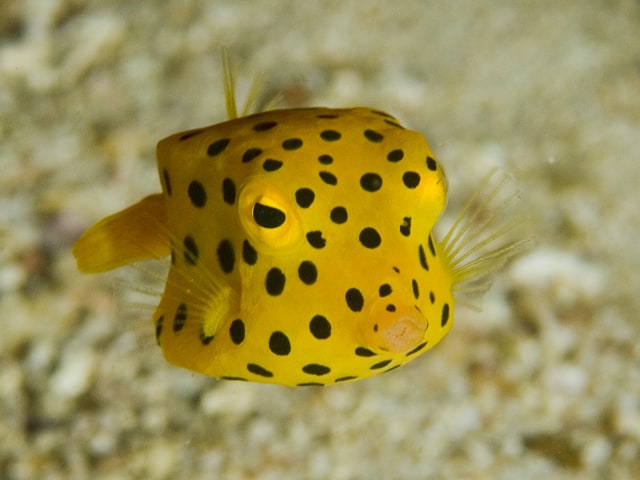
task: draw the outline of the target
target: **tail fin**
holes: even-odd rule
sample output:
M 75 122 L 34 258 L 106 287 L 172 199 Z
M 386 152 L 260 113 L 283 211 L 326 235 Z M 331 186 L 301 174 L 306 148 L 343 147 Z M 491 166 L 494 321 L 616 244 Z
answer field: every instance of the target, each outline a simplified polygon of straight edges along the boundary
M 146 197 L 137 203 L 121 211 L 106 217 L 88 229 L 73 246 L 72 251 L 77 263 L 78 269 L 86 273 L 95 273 L 107 271 L 128 264 L 143 260 L 167 256 L 170 252 L 170 243 L 166 233 L 166 216 L 164 200 L 161 194 L 154 194 Z

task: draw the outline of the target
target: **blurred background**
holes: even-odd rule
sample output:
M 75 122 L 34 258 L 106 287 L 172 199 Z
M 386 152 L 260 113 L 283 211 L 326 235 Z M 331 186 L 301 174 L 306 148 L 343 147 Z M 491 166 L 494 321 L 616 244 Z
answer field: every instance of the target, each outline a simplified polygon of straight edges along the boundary
M 638 212 L 640 109 L 640 2 L 632 0 L 399 1 L 171 0 L 0 0 L 0 477 L 8 479 L 444 479 L 633 479 L 640 473 L 640 354 Z M 225 118 L 218 52 L 228 47 L 242 100 L 256 74 L 263 73 L 265 97 L 281 92 L 281 106 L 369 106 L 393 113 L 407 126 L 423 133 L 448 173 L 450 192 L 448 215 L 454 216 L 490 167 L 497 166 L 516 177 L 537 245 L 501 271 L 477 312 L 458 307 L 455 326 L 442 343 L 418 359 L 386 375 L 352 384 L 306 389 L 218 381 L 167 365 L 156 345 L 149 313 L 131 315 L 118 299 L 125 288 L 118 278 L 137 283 L 136 271 L 87 276 L 77 273 L 69 248 L 86 226 L 160 188 L 154 158 L 156 141 L 174 132 L 216 123 Z

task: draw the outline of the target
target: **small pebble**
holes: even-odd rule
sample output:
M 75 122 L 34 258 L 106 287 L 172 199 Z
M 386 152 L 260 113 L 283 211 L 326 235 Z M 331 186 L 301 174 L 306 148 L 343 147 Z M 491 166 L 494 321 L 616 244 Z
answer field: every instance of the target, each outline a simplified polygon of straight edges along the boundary
M 79 349 L 66 352 L 63 355 L 60 363 L 50 379 L 50 386 L 53 392 L 68 399 L 73 399 L 87 392 L 91 385 L 97 360 L 95 351 L 87 349 Z

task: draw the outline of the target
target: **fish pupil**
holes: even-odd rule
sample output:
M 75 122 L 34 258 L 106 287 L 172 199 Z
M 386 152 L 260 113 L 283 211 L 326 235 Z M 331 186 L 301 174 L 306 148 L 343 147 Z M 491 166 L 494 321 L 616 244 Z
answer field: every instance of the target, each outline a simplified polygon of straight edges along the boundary
M 253 217 L 257 224 L 265 228 L 276 228 L 282 225 L 286 221 L 286 216 L 284 212 L 276 208 L 259 203 L 255 203 L 253 210 Z

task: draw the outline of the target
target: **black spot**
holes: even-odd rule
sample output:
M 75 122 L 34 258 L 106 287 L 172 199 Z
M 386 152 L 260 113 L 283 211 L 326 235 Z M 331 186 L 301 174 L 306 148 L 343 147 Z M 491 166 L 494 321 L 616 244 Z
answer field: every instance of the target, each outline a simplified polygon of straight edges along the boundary
M 271 121 L 264 121 L 266 122 L 262 122 L 255 124 L 252 128 L 253 130 L 257 132 L 270 130 L 271 129 L 277 125 L 277 122 Z
M 443 306 L 442 310 L 441 319 L 441 326 L 444 327 L 448 323 L 450 312 L 449 304 L 446 302 Z
M 318 364 L 308 364 L 302 367 L 302 372 L 313 375 L 322 376 L 330 373 L 331 369 L 326 366 Z
M 347 210 L 341 206 L 337 206 L 332 209 L 330 214 L 330 218 L 334 223 L 338 224 L 342 224 L 346 222 L 348 217 Z
M 324 155 L 320 155 L 318 158 L 318 160 L 321 164 L 328 165 L 333 163 L 333 157 L 329 155 L 325 154 Z
M 214 338 L 214 335 L 207 336 L 203 329 L 200 332 L 199 338 L 202 344 L 205 345 L 209 345 Z
M 286 215 L 282 210 L 259 203 L 255 203 L 253 210 L 253 217 L 258 225 L 264 228 L 276 228 L 282 225 L 286 219 Z
M 364 347 L 357 347 L 355 350 L 355 354 L 358 356 L 365 357 L 369 357 L 374 356 L 377 354 L 376 353 Z
M 312 189 L 306 188 L 299 188 L 295 193 L 296 202 L 300 207 L 304 208 L 308 208 L 313 202 L 315 198 L 315 194 Z
M 160 344 L 160 337 L 162 332 L 164 321 L 164 316 L 162 315 L 157 319 L 156 323 L 156 327 L 155 332 L 157 343 Z
M 172 190 L 170 178 L 168 171 L 165 169 L 163 169 L 163 175 L 165 187 L 166 192 L 168 196 L 172 196 Z
M 226 376 L 222 376 L 219 378 L 223 380 L 236 381 L 248 381 L 247 379 L 242 377 Z
M 336 141 L 340 139 L 341 138 L 341 134 L 337 131 L 333 130 L 325 130 L 320 133 L 320 136 L 323 140 L 331 142 L 332 141 Z
M 375 229 L 370 227 L 365 227 L 360 233 L 359 238 L 360 242 L 364 247 L 372 249 L 378 247 L 381 243 L 381 238 L 379 234 Z
M 333 174 L 327 171 L 321 171 L 320 170 L 319 175 L 323 182 L 324 182 L 329 185 L 336 185 L 337 183 L 337 177 Z
M 393 266 L 392 268 L 396 273 L 400 273 L 400 269 L 396 266 Z
M 379 369 L 384 367 L 391 363 L 392 360 L 388 359 L 390 360 L 385 360 L 377 363 L 371 366 L 370 369 L 373 370 Z
M 317 279 L 317 269 L 315 265 L 310 261 L 304 261 L 299 264 L 298 273 L 299 277 L 302 282 L 308 285 L 311 285 L 315 283 Z
M 331 324 L 324 316 L 320 315 L 315 315 L 311 320 L 309 326 L 310 331 L 315 338 L 320 339 L 326 339 L 330 337 L 331 333 Z
M 299 387 L 316 386 L 322 386 L 326 385 L 324 383 L 316 382 L 302 382 L 304 383 L 299 383 L 295 385 Z
M 243 249 L 242 254 L 244 262 L 249 265 L 254 265 L 257 261 L 257 253 L 255 249 L 251 245 L 248 240 L 244 240 L 243 245 Z
M 420 264 L 422 268 L 428 271 L 429 270 L 425 253 L 425 252 L 423 247 L 421 243 L 419 246 L 419 258 Z
M 344 376 L 346 377 L 341 377 L 335 380 L 336 383 L 341 382 L 343 382 L 357 379 L 359 377 L 355 376 Z
M 364 299 L 362 293 L 356 288 L 350 288 L 345 295 L 346 302 L 349 308 L 354 312 L 359 312 L 362 310 L 364 303 Z
M 187 308 L 186 304 L 182 303 L 178 306 L 175 314 L 173 324 L 173 331 L 176 332 L 180 331 L 184 326 L 187 319 Z
M 282 167 L 283 163 L 282 161 L 273 159 L 266 159 L 263 164 L 263 169 L 268 172 L 276 171 Z
M 393 304 L 388 304 L 386 307 L 386 311 L 390 312 L 392 313 L 396 311 L 396 306 Z
M 391 162 L 397 162 L 403 159 L 404 157 L 404 153 L 402 149 L 397 149 L 390 151 L 387 156 L 387 160 Z
M 243 154 L 242 161 L 243 163 L 247 163 L 254 159 L 262 153 L 262 150 L 258 148 L 250 148 Z
M 437 169 L 437 164 L 436 160 L 432 157 L 431 156 L 427 156 L 426 161 L 427 166 L 429 170 L 436 171 Z
M 375 143 L 379 143 L 382 142 L 383 138 L 384 138 L 382 134 L 373 130 L 368 129 L 364 131 L 364 136 L 370 141 Z
M 410 236 L 411 230 L 411 217 L 403 217 L 403 223 L 400 227 L 400 232 L 403 236 L 407 237 Z
M 197 245 L 194 239 L 190 236 L 186 236 L 183 243 L 184 245 L 184 255 L 185 263 L 192 265 L 196 265 L 199 257 L 199 250 Z
M 326 244 L 326 240 L 322 236 L 322 231 L 311 231 L 306 234 L 307 241 L 313 248 L 320 249 L 324 248 Z
M 414 354 L 418 352 L 424 348 L 428 343 L 429 342 L 423 342 L 407 353 L 406 356 L 409 356 Z
M 428 242 L 428 246 L 431 253 L 434 257 L 436 256 L 436 252 L 432 237 L 430 236 L 429 235 Z
M 391 294 L 392 292 L 392 287 L 388 284 L 384 284 L 380 285 L 379 290 L 378 292 L 380 297 L 385 297 Z
M 216 141 L 208 146 L 207 153 L 210 156 L 214 156 L 218 155 L 224 151 L 230 142 L 230 138 L 225 138 Z
M 229 178 L 225 178 L 222 183 L 222 187 L 223 197 L 224 202 L 232 206 L 235 202 L 236 194 L 236 188 L 234 182 Z
M 360 179 L 361 186 L 365 191 L 374 192 L 380 189 L 382 185 L 382 180 L 381 176 L 375 173 L 365 173 Z
M 198 208 L 201 208 L 205 206 L 207 199 L 207 195 L 203 185 L 199 182 L 194 180 L 189 185 L 188 190 L 188 194 L 191 201 L 194 206 Z
M 287 151 L 296 150 L 302 147 L 303 143 L 302 139 L 296 138 L 289 138 L 291 139 L 286 139 L 282 144 L 282 148 Z
M 334 114 L 320 114 L 315 116 L 317 117 L 315 118 L 330 119 L 334 119 L 339 118 L 339 116 Z
M 420 181 L 420 175 L 416 172 L 410 171 L 408 171 L 403 174 L 403 182 L 407 188 L 412 189 L 416 188 L 419 185 Z
M 246 366 L 248 371 L 257 375 L 269 378 L 273 377 L 273 373 L 266 369 L 256 364 L 250 363 Z
M 420 294 L 418 282 L 414 279 L 412 279 L 412 288 L 413 294 L 415 299 L 418 299 Z
M 228 239 L 223 239 L 218 246 L 217 251 L 217 256 L 219 264 L 224 273 L 231 273 L 233 270 L 235 262 L 235 255 L 232 243 Z
M 229 330 L 230 338 L 234 344 L 239 345 L 244 341 L 245 335 L 245 327 L 244 322 L 240 319 L 235 319 L 231 324 Z
M 202 129 L 198 129 L 187 132 L 181 135 L 179 138 L 180 141 L 184 141 L 197 135 L 201 133 L 205 130 L 203 127 Z
M 290 341 L 284 333 L 279 331 L 274 331 L 271 335 L 269 339 L 269 349 L 275 354 L 280 356 L 284 356 L 288 355 L 291 351 L 291 346 Z
M 269 270 L 267 274 L 265 282 L 265 286 L 268 294 L 274 296 L 281 295 L 284 289 L 286 279 L 284 274 L 279 268 L 274 267 Z
M 433 304 L 435 303 L 435 295 L 433 291 L 430 291 L 429 296 L 430 303 Z

